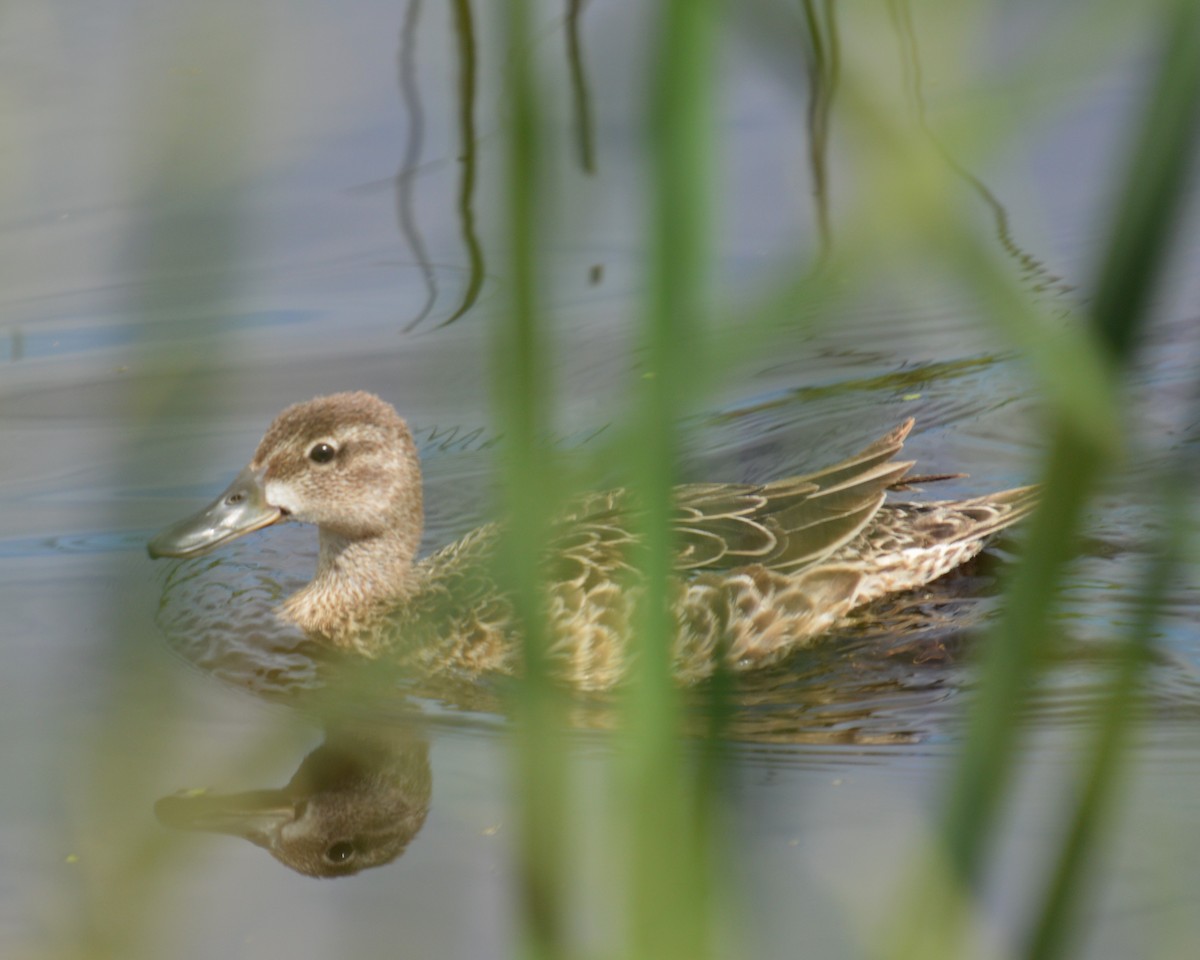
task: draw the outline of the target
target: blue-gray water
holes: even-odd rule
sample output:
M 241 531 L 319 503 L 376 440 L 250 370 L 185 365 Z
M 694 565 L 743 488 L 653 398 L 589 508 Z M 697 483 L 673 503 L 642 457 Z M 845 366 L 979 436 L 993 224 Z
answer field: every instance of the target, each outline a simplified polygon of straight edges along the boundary
M 154 816 L 155 801 L 183 789 L 246 790 L 283 785 L 323 734 L 289 708 L 248 691 L 281 688 L 302 660 L 233 659 L 225 671 L 160 625 L 168 565 L 145 557 L 144 537 L 218 491 L 246 461 L 270 418 L 285 405 L 325 391 L 368 388 L 391 400 L 416 428 L 426 469 L 427 547 L 447 542 L 488 514 L 495 431 L 487 367 L 506 277 L 497 235 L 503 122 L 495 16 L 475 10 L 480 75 L 472 149 L 459 139 L 462 46 L 446 8 L 422 3 L 405 39 L 406 4 L 218 5 L 206 14 L 185 3 L 98 5 L 10 3 L 0 15 L 10 51 L 0 61 L 6 163 L 0 167 L 0 613 L 0 954 L 63 957 L 80 945 L 121 956 L 373 956 L 398 945 L 411 956 L 496 957 L 512 954 L 513 824 L 504 720 L 488 697 L 430 696 L 419 701 L 434 791 L 426 821 L 399 860 L 349 879 L 321 883 L 290 871 L 244 840 L 167 830 Z M 971 630 L 995 611 L 993 580 L 1020 544 L 1004 541 L 973 578 L 941 595 L 949 622 L 926 627 L 914 640 L 872 634 L 800 657 L 746 714 L 734 755 L 728 845 L 738 877 L 728 909 L 732 956 L 854 956 L 872 924 L 886 922 L 938 811 L 970 684 Z M 825 322 L 737 363 L 685 428 L 688 478 L 743 480 L 783 476 L 849 452 L 911 415 L 919 422 L 907 446 L 924 471 L 969 471 L 944 486 L 950 496 L 1028 482 L 1040 456 L 1036 382 L 966 292 L 932 266 L 928 276 L 881 274 Z M 946 167 L 939 173 L 990 232 L 1000 203 L 1013 241 L 1039 263 L 1026 277 L 1055 312 L 1084 301 L 1152 57 L 1145 35 L 1112 27 L 1034 95 L 1007 71 L 1056 21 L 1013 12 L 955 34 L 931 5 L 914 4 L 933 126 L 973 120 L 986 142 L 995 89 L 1014 98 L 1020 122 L 998 112 L 1003 142 L 959 158 L 975 182 Z M 556 335 L 562 448 L 598 460 L 638 370 L 629 340 L 641 308 L 645 182 L 639 117 L 648 31 L 634 3 L 594 2 L 584 11 L 581 36 L 594 132 L 594 174 L 581 168 L 561 9 L 543 10 L 536 37 L 546 68 L 556 216 L 579 227 L 540 254 Z M 1132 383 L 1128 414 L 1137 426 L 1130 465 L 1098 501 L 1063 605 L 1067 655 L 1035 702 L 1028 757 L 989 888 L 987 921 L 1003 932 L 1037 895 L 1023 886 L 1059 835 L 1056 803 L 1087 734 L 1081 719 L 1134 591 L 1154 506 L 1148 476 L 1186 436 L 1197 358 L 1200 231 L 1193 215 L 1178 238 L 1149 344 Z M 1102 851 L 1083 944 L 1089 957 L 1180 955 L 1200 937 L 1200 628 L 1195 556 L 1171 592 L 1122 805 Z M 731 23 L 723 61 L 720 292 L 725 303 L 745 302 L 817 248 L 798 20 L 760 3 Z M 578 816 L 575 901 L 579 940 L 598 949 L 612 944 L 603 816 Z M 585 812 L 603 810 L 612 761 L 602 734 L 581 730 L 571 764 Z M 284 578 L 304 578 L 312 531 L 269 531 L 243 548 L 278 557 Z M 854 208 L 853 146 L 833 140 L 829 156 L 831 225 Z M 976 89 L 954 71 L 953 37 L 980 47 Z M 842 35 L 851 55 L 868 25 L 849 16 Z M 465 165 L 479 174 L 464 217 Z

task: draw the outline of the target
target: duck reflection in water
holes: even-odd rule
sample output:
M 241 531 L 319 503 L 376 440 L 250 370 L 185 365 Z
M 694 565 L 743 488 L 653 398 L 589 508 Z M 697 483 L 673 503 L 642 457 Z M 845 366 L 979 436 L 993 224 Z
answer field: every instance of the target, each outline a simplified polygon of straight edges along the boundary
M 409 729 L 389 736 L 337 729 L 327 732 L 325 742 L 306 757 L 290 781 L 282 787 L 222 795 L 190 791 L 160 799 L 154 807 L 159 820 L 169 827 L 239 836 L 268 851 L 279 862 L 300 873 L 315 877 L 341 877 L 392 862 L 401 855 L 424 824 L 430 805 L 432 784 L 427 741 Z

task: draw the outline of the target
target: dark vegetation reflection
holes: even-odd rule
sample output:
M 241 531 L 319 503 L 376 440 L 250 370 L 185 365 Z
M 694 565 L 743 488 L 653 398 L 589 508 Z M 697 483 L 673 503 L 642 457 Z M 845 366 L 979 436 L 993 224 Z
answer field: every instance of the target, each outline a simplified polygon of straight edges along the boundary
M 437 278 L 417 222 L 414 209 L 414 184 L 420 168 L 425 135 L 425 115 L 419 91 L 416 53 L 422 0 L 409 0 L 401 30 L 397 64 L 398 83 L 403 106 L 408 119 L 404 152 L 395 183 L 397 224 L 418 265 L 426 294 L 424 302 L 407 326 L 405 331 L 415 329 L 428 315 L 435 305 L 438 295 Z
M 485 272 L 484 253 L 476 231 L 474 206 L 478 166 L 478 140 L 475 123 L 478 59 L 472 10 L 469 0 L 452 0 L 455 33 L 459 63 L 459 98 L 458 125 L 461 154 L 459 158 L 460 175 L 457 208 L 463 241 L 468 260 L 468 278 L 460 303 L 442 325 L 451 323 L 465 315 L 476 303 L 483 287 Z
M 805 28 L 802 32 L 807 54 L 808 84 L 807 136 L 813 196 L 816 207 L 817 229 L 822 257 L 828 256 L 833 240 L 829 208 L 829 185 L 828 162 L 832 108 L 839 78 L 841 54 L 837 30 L 836 3 L 832 0 L 803 0 Z
M 575 125 L 579 163 L 583 171 L 589 174 L 596 173 L 595 143 L 590 95 L 584 61 L 584 49 L 581 38 L 582 17 L 587 0 L 567 0 L 567 17 L 565 27 L 568 65 L 571 81 L 572 101 L 575 114 Z
M 1039 258 L 1021 246 L 1013 234 L 1009 214 L 1003 203 L 982 179 L 956 158 L 935 132 L 928 119 L 923 84 L 923 73 L 916 29 L 913 20 L 910 0 L 888 0 L 888 7 L 896 32 L 905 92 L 918 127 L 950 169 L 963 180 L 988 208 L 992 216 L 995 233 L 1001 247 L 1017 266 L 1022 282 L 1033 292 L 1062 296 L 1074 290 L 1073 286 L 1051 272 Z
M 455 322 L 475 306 L 483 290 L 486 277 L 485 253 L 477 231 L 475 210 L 479 165 L 479 141 L 476 125 L 478 85 L 478 53 L 473 13 L 469 0 L 452 0 L 452 25 L 457 63 L 456 116 L 459 150 L 451 165 L 456 172 L 455 216 L 466 261 L 465 270 L 466 280 L 457 304 L 439 326 Z M 407 117 L 404 151 L 394 181 L 397 226 L 418 267 L 425 293 L 424 301 L 402 328 L 407 333 L 416 330 L 434 311 L 439 295 L 437 275 L 422 233 L 415 206 L 417 182 L 425 171 L 423 156 L 427 120 L 419 84 L 418 53 L 421 47 L 421 21 L 424 0 L 410 0 L 401 26 L 397 56 L 397 79 L 401 102 Z

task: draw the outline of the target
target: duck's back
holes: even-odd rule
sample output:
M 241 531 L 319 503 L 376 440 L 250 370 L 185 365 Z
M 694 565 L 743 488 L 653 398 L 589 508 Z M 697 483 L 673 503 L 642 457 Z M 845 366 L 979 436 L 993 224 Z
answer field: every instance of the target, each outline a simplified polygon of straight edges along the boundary
M 765 666 L 834 628 L 851 610 L 884 594 L 913 588 L 944 574 L 980 551 L 986 537 L 1028 513 L 1035 496 L 1030 487 L 960 502 L 883 504 L 888 488 L 901 482 L 911 463 L 892 461 L 912 425 L 910 421 L 850 458 L 818 472 L 762 485 L 700 484 L 675 488 L 678 577 L 669 597 L 676 622 L 675 661 L 678 677 L 687 683 L 710 676 L 721 659 L 737 671 Z M 638 520 L 633 496 L 616 489 L 582 498 L 562 518 L 551 541 L 545 573 L 551 659 L 565 682 L 584 689 L 609 689 L 627 674 L 635 613 L 642 591 L 637 573 Z M 511 607 L 491 576 L 497 527 L 482 527 L 418 565 L 420 590 L 396 610 L 391 625 L 404 658 L 424 671 L 515 672 L 520 665 Z

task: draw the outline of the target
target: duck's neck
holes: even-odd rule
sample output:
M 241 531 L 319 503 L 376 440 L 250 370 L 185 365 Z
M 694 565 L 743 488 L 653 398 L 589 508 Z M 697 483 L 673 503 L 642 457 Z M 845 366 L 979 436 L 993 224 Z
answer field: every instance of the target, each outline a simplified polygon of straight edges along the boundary
M 318 569 L 312 581 L 289 598 L 282 607 L 282 614 L 308 633 L 339 646 L 370 653 L 362 648 L 362 637 L 366 627 L 381 611 L 394 605 L 415 589 L 414 561 L 417 545 L 415 537 L 393 531 L 362 539 L 349 539 L 321 529 Z

